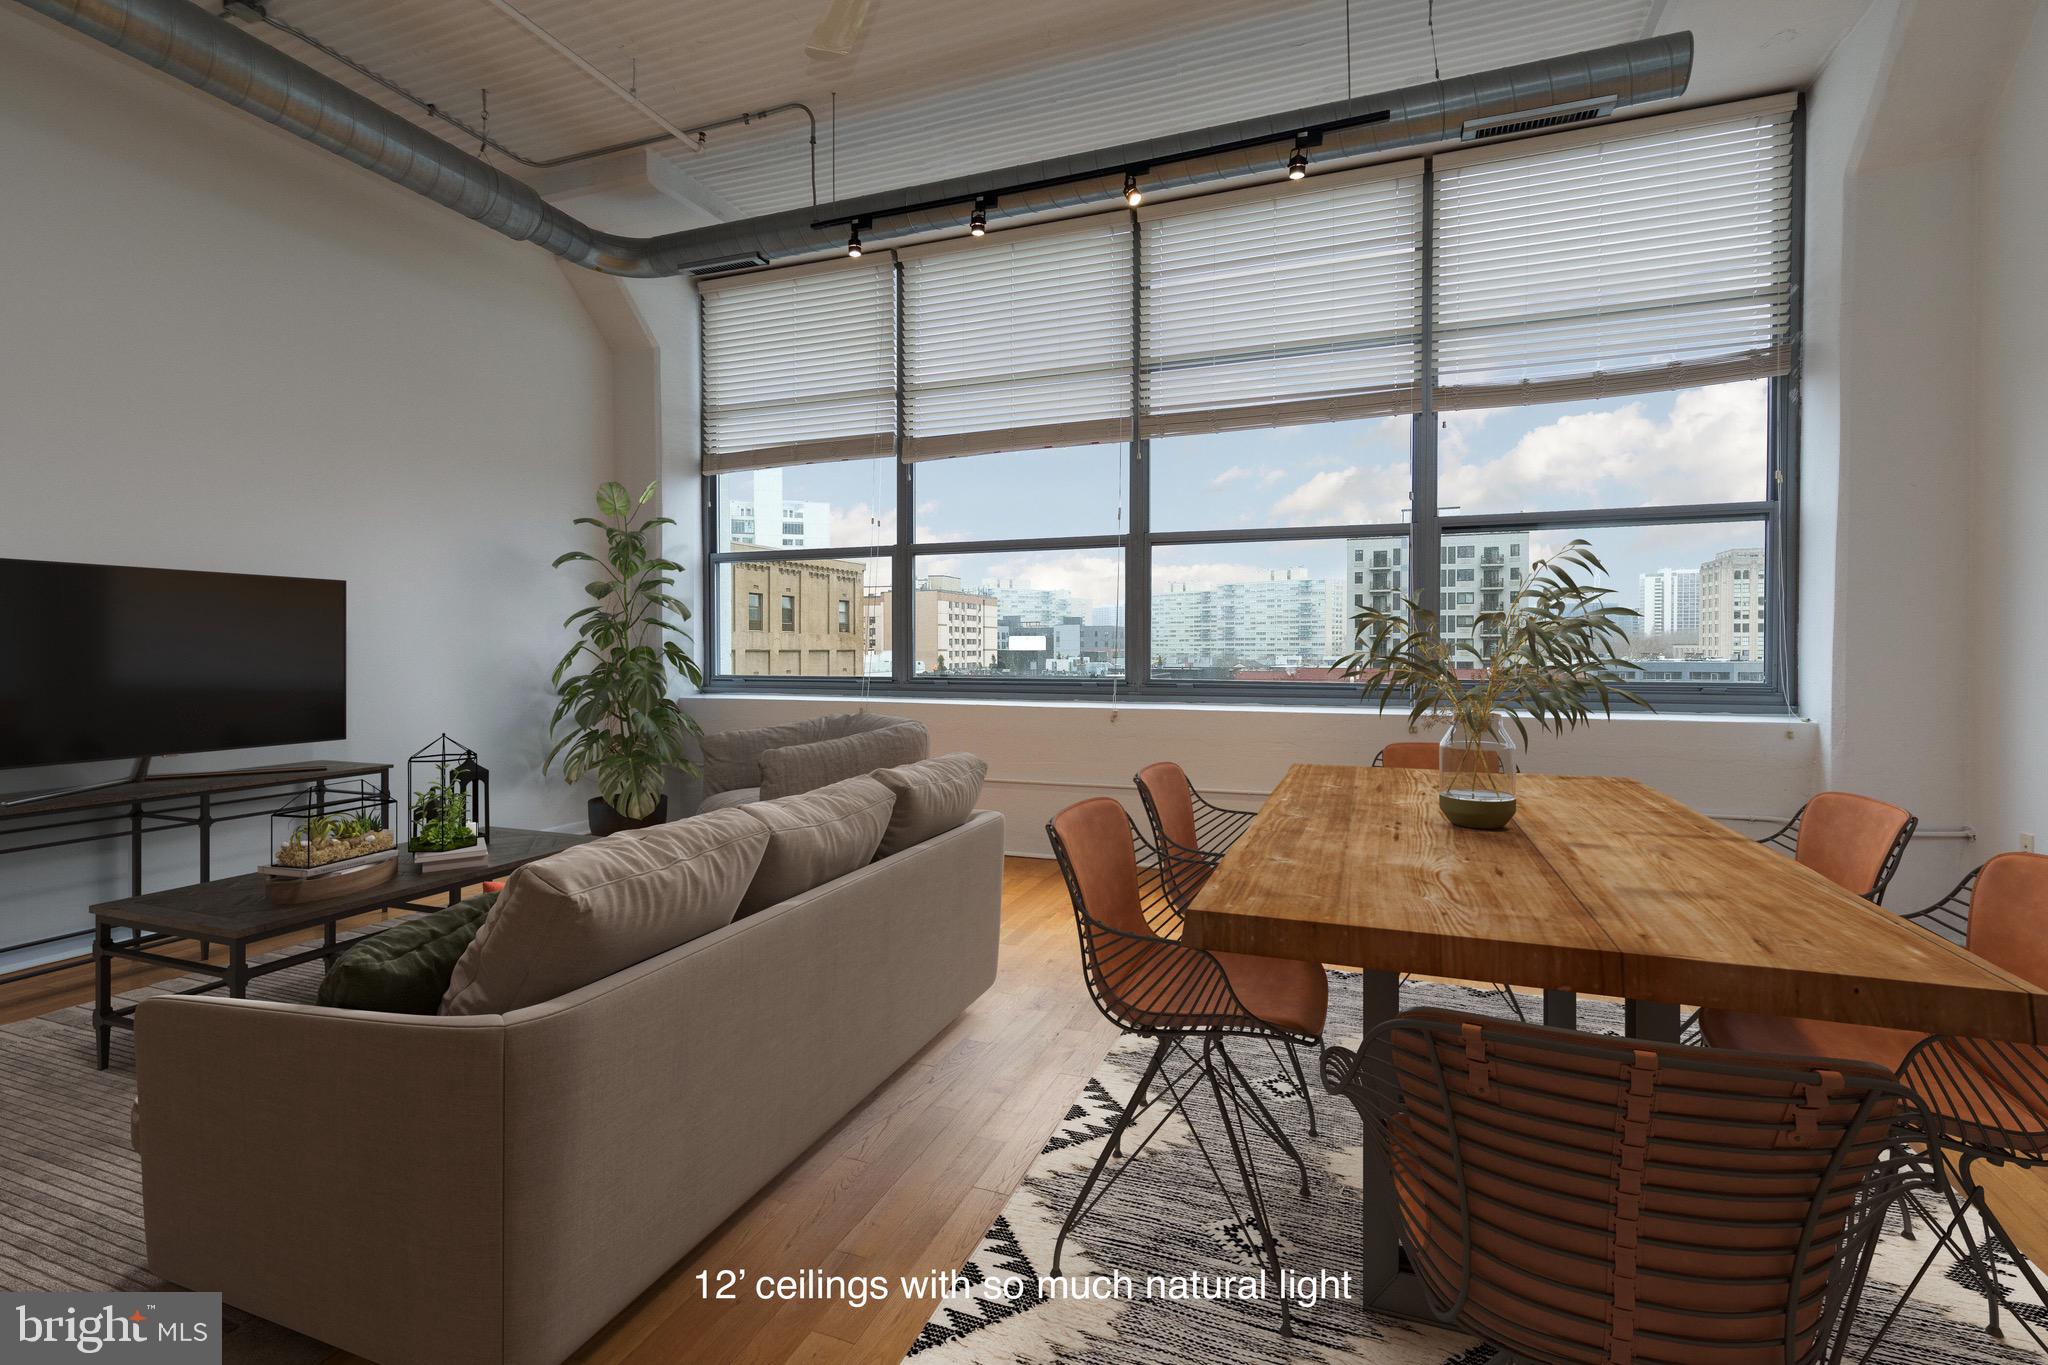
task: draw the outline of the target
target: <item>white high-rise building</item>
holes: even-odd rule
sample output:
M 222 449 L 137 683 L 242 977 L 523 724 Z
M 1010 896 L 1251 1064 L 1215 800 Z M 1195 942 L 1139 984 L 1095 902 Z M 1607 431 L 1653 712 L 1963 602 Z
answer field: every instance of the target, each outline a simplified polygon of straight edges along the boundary
M 727 500 L 722 508 L 721 544 L 786 549 L 825 549 L 830 543 L 830 504 L 819 501 L 787 501 L 782 496 L 783 473 L 780 469 L 756 470 L 752 475 L 752 498 L 747 500 Z
M 1341 586 L 1299 567 L 1272 571 L 1267 578 L 1200 588 L 1168 581 L 1154 584 L 1151 619 L 1151 650 L 1158 667 L 1168 669 L 1325 667 L 1342 652 L 1342 633 L 1345 628 Z
M 1641 639 L 1664 638 L 1676 644 L 1690 644 L 1696 641 L 1700 626 L 1700 572 L 1696 569 L 1665 568 L 1657 572 L 1639 575 L 1639 618 L 1635 625 L 1635 634 Z

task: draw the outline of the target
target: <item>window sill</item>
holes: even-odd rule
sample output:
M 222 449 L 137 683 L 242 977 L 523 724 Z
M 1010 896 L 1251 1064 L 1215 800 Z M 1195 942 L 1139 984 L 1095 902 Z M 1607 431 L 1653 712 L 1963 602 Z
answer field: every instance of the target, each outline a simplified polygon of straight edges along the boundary
M 780 688 L 728 683 L 683 696 L 682 701 L 720 703 L 733 701 L 820 704 L 869 704 L 897 707 L 1013 708 L 1099 712 L 1119 711 L 1323 715 L 1347 707 L 1369 717 L 1380 717 L 1378 709 L 1352 695 L 1311 701 L 1273 696 L 1174 698 L 1156 695 L 1119 694 L 1115 697 L 1032 696 L 1014 691 L 1002 694 L 936 694 L 929 688 Z M 1660 701 L 1657 711 L 1623 710 L 1595 720 L 1627 724 L 1670 722 L 1808 726 L 1813 722 L 1784 708 L 1782 701 L 1760 699 L 1743 706 L 1732 706 L 1716 697 Z M 1391 705 L 1383 714 L 1389 720 L 1403 719 L 1405 712 Z

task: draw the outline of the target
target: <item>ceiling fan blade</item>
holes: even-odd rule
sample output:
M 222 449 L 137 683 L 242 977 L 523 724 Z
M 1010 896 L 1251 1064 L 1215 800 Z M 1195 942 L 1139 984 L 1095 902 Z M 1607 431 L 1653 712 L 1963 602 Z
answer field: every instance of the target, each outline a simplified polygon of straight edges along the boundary
M 815 28 L 806 46 L 806 52 L 815 57 L 841 57 L 850 55 L 860 36 L 869 16 L 872 0 L 832 0 L 830 7 Z

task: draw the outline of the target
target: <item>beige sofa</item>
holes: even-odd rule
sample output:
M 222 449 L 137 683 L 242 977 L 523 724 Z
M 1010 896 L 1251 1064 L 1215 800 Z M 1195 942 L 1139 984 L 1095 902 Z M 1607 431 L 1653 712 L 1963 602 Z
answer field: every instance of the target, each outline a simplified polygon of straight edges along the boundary
M 930 756 L 927 729 L 918 721 L 864 710 L 809 718 L 780 725 L 706 733 L 700 737 L 703 800 L 699 812 L 810 790 L 861 772 L 918 761 Z M 773 771 L 779 762 L 786 764 L 782 772 Z
M 222 1292 L 228 1303 L 384 1365 L 550 1365 L 563 1360 L 924 1046 L 995 979 L 1003 845 L 1001 816 L 979 811 L 963 825 L 551 1002 L 497 1016 L 400 1016 L 207 997 L 151 997 L 137 1012 L 138 1132 L 151 1269 L 175 1284 Z

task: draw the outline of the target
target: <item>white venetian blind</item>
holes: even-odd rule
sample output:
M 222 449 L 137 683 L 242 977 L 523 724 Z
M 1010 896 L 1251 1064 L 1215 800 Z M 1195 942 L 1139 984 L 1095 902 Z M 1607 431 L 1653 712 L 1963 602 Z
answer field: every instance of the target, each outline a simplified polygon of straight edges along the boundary
M 1141 373 L 1144 431 L 1155 436 L 1249 427 L 1279 426 L 1413 411 L 1420 394 L 1422 167 L 1410 162 L 1157 207 L 1140 213 L 1143 276 Z
M 1120 215 L 994 233 L 903 255 L 905 454 L 906 460 L 1128 440 L 1131 430 L 1131 246 L 1128 220 Z
M 1789 368 L 1792 325 L 1792 119 L 1797 97 L 1783 95 L 1447 154 L 1437 159 L 1435 362 L 1438 406 L 1450 408 L 1583 398 L 1782 374 Z
M 895 419 L 895 325 L 892 271 L 888 261 L 864 260 L 742 276 L 701 284 L 705 473 L 717 473 L 780 465 L 892 455 Z

